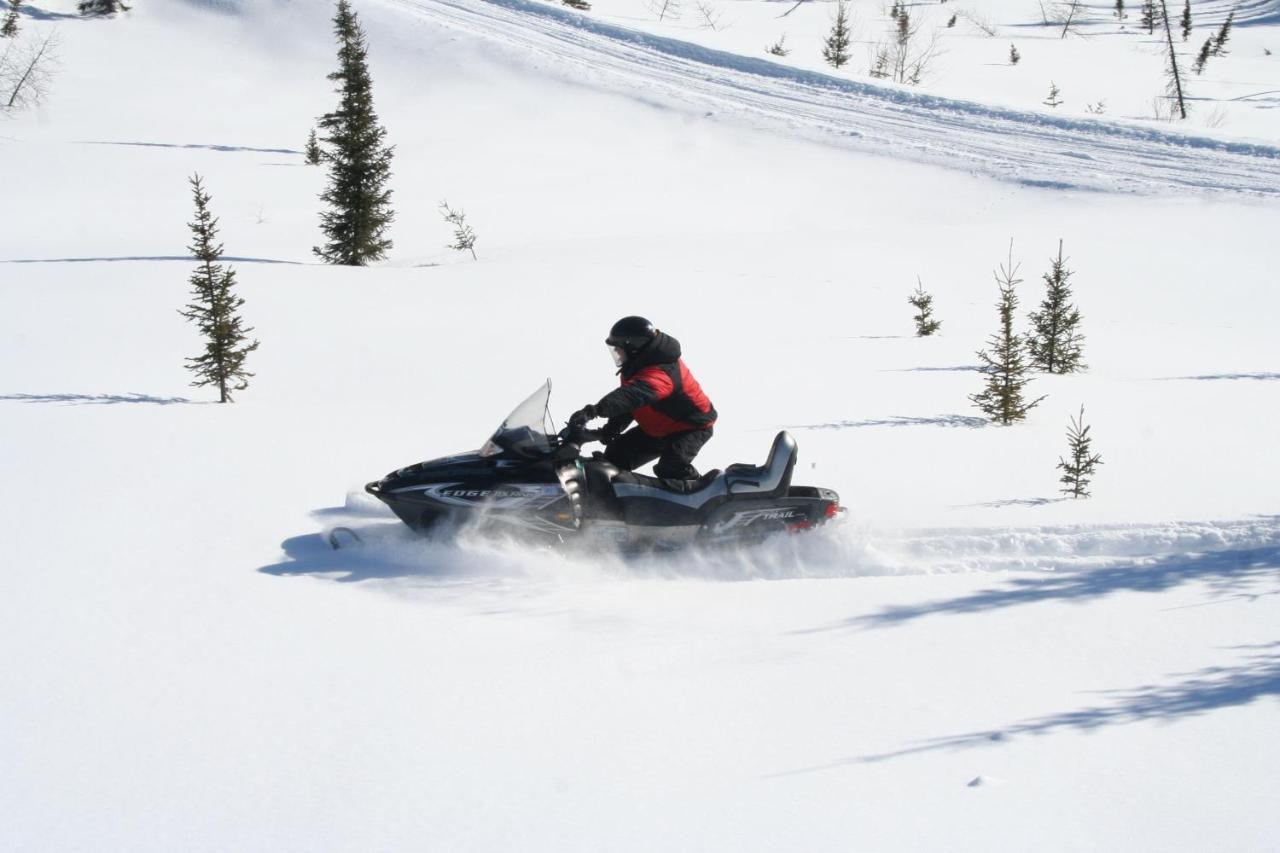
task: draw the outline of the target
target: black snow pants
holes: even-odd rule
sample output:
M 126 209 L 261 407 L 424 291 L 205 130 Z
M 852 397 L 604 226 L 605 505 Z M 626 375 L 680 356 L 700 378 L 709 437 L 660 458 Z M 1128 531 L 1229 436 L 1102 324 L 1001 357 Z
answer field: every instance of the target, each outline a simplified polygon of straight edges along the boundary
M 701 476 L 691 463 L 703 446 L 712 436 L 712 428 L 700 429 L 683 432 L 660 438 L 649 436 L 638 427 L 634 427 L 610 443 L 605 452 L 605 458 L 620 469 L 631 471 L 655 459 L 659 460 L 654 467 L 655 476 L 664 479 L 695 479 Z

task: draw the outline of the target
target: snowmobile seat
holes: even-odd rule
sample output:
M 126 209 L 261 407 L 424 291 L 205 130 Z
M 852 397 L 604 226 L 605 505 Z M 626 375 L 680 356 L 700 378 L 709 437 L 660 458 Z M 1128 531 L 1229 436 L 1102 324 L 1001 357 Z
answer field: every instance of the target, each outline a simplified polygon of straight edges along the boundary
M 781 496 L 786 494 L 790 484 L 797 459 L 797 443 L 785 430 L 776 435 L 767 460 L 762 467 L 740 463 L 730 465 L 725 471 L 724 475 L 729 495 L 748 494 L 766 496 Z
M 714 469 L 696 479 L 664 479 L 628 472 L 621 472 L 613 480 L 614 491 L 619 498 L 656 498 L 690 507 L 698 507 L 715 497 L 723 497 L 725 493 L 723 474 L 719 469 Z

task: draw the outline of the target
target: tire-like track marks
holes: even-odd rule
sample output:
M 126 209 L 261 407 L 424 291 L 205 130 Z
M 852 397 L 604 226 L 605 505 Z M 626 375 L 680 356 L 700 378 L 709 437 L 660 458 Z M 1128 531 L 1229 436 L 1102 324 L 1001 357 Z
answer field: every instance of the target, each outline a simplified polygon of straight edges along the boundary
M 952 168 L 1036 187 L 1135 193 L 1227 192 L 1270 197 L 1280 195 L 1280 147 L 1231 142 L 1125 122 L 1077 119 L 1000 108 L 848 80 L 635 31 L 530 0 L 382 0 L 388 5 L 430 19 L 438 24 L 501 43 L 560 66 L 574 81 L 589 79 L 604 89 L 682 101 L 714 113 L 727 113 L 756 126 L 778 128 L 857 150 Z

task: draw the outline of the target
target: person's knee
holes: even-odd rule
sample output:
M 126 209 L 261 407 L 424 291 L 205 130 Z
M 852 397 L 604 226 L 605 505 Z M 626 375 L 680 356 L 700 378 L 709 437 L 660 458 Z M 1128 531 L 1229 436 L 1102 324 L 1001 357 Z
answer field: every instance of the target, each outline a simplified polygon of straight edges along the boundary
M 665 459 L 659 461 L 654 467 L 654 472 L 657 477 L 664 479 L 693 479 L 697 477 L 697 473 L 691 464 L 682 460 L 669 460 Z

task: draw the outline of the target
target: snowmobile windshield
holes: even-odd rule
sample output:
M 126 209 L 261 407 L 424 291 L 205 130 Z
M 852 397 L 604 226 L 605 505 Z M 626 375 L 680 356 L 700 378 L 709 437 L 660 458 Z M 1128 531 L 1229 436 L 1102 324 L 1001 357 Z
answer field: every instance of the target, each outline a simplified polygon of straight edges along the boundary
M 487 457 L 506 452 L 523 457 L 543 457 L 552 450 L 553 444 L 548 426 L 548 409 L 552 383 L 548 379 L 546 383 L 514 409 L 482 447 L 481 456 Z

